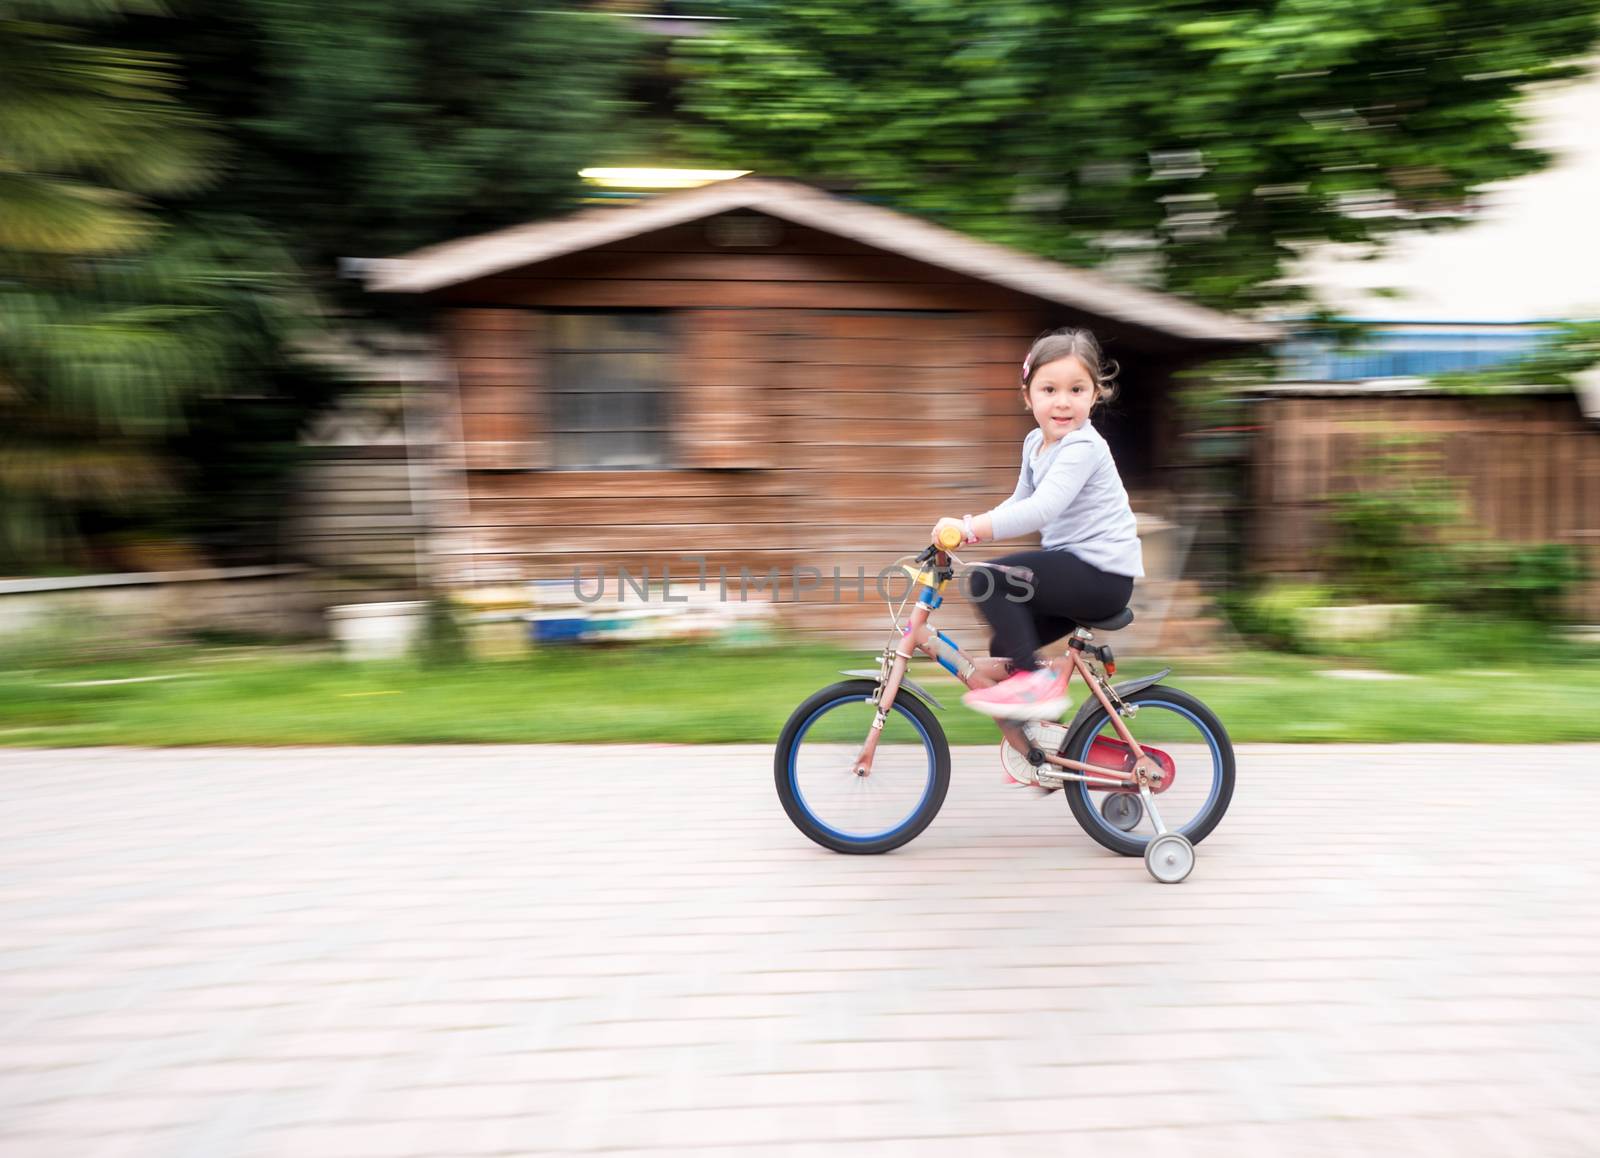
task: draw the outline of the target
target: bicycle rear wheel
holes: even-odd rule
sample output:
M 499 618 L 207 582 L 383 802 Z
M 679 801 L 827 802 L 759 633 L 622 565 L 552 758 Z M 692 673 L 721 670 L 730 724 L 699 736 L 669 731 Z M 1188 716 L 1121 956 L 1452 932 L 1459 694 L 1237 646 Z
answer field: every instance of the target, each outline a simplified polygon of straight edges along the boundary
M 875 854 L 892 850 L 912 840 L 928 826 L 941 807 L 949 786 L 950 753 L 942 728 L 929 709 L 906 690 L 898 694 L 881 733 L 869 777 L 857 777 L 851 769 L 865 740 L 871 733 L 876 707 L 871 701 L 877 686 L 873 680 L 858 679 L 835 684 L 814 694 L 794 711 L 780 736 L 774 759 L 775 784 L 782 805 L 795 826 L 817 844 L 840 853 Z
M 1193 844 L 1199 844 L 1220 822 L 1230 803 L 1235 781 L 1235 762 L 1232 744 L 1218 718 L 1201 701 L 1179 690 L 1155 684 L 1125 698 L 1139 709 L 1134 719 L 1124 721 L 1133 736 L 1154 758 L 1172 768 L 1171 783 L 1153 797 L 1167 831 L 1181 833 Z M 1107 802 L 1121 793 L 1092 787 L 1082 782 L 1068 781 L 1062 791 L 1075 818 L 1089 836 L 1108 849 L 1129 856 L 1140 856 L 1157 835 L 1152 818 L 1142 809 L 1131 828 L 1122 828 L 1135 813 L 1132 809 L 1107 808 Z M 1065 739 L 1058 754 L 1084 763 L 1131 768 L 1131 754 L 1120 738 L 1104 708 L 1098 706 Z

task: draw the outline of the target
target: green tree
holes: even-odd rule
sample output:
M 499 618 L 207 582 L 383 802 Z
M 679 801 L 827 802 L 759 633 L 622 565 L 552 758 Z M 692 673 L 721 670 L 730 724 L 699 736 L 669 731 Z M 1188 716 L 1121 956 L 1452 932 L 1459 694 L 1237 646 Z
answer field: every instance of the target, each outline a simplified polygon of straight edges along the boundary
M 333 297 L 336 257 L 378 255 L 567 208 L 578 186 L 577 172 L 623 117 L 634 41 L 618 19 L 598 12 L 553 12 L 474 0 L 348 1 L 244 0 L 230 6 L 145 0 L 0 0 L 0 567 L 122 565 L 104 549 L 118 531 L 199 537 L 213 553 L 246 555 L 270 541 L 298 428 L 309 410 L 329 399 L 335 384 L 300 355 Z
M 224 126 L 232 151 L 228 180 L 205 199 L 207 204 L 264 222 L 314 276 L 331 273 L 339 256 L 378 256 L 567 210 L 581 190 L 577 173 L 629 132 L 628 86 L 641 59 L 641 44 L 626 22 L 604 11 L 471 0 L 338 0 L 238 0 L 227 5 L 187 5 L 180 21 L 145 25 L 145 34 L 182 58 L 190 100 Z
M 144 198 L 194 188 L 212 174 L 215 141 L 176 97 L 172 61 L 160 55 L 108 45 L 94 38 L 95 27 L 127 14 L 154 9 L 146 0 L 0 0 L 0 246 L 8 275 L 25 272 L 31 262 L 124 251 L 146 239 L 157 226 Z
M 1324 241 L 1365 243 L 1376 249 L 1397 230 L 1448 227 L 1480 186 L 1537 170 L 1548 158 L 1519 143 L 1519 99 L 1530 84 L 1575 76 L 1597 39 L 1596 0 L 1525 5 L 1503 0 L 1258 0 L 1248 2 L 1113 0 L 1091 5 L 1054 0 L 811 0 L 787 5 L 755 0 L 704 0 L 698 12 L 736 17 L 715 35 L 683 42 L 677 56 L 686 83 L 684 141 L 711 160 L 836 182 L 974 233 L 1079 265 L 1135 260 L 1164 286 L 1221 306 L 1246 307 L 1301 295 L 1283 276 L 1301 246 Z
M 177 98 L 170 60 L 105 42 L 104 27 L 118 17 L 150 8 L 136 0 L 0 0 L 0 558 L 34 562 L 63 557 L 86 519 L 132 508 L 171 487 L 159 446 L 182 421 L 183 402 L 217 372 L 217 345 L 196 269 L 210 269 L 210 254 L 163 228 L 152 199 L 195 191 L 213 174 L 218 142 Z

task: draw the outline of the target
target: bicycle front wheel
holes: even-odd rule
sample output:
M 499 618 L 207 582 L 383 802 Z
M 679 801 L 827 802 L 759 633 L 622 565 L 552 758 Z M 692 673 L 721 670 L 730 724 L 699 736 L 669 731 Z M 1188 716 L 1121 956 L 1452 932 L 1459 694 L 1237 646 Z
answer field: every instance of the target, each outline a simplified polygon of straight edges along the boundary
M 1176 689 L 1156 685 L 1129 695 L 1126 702 L 1138 707 L 1134 718 L 1125 722 L 1140 746 L 1173 773 L 1168 787 L 1152 796 L 1166 828 L 1197 844 L 1213 831 L 1228 808 L 1235 785 L 1235 762 L 1232 744 L 1218 718 L 1199 700 Z M 1152 820 L 1133 794 L 1096 788 L 1080 781 L 1068 781 L 1062 791 L 1074 816 L 1086 833 L 1101 845 L 1123 855 L 1140 856 L 1157 834 Z M 1075 761 L 1131 771 L 1133 758 L 1103 707 L 1098 707 L 1077 725 L 1061 746 L 1059 754 Z
M 923 831 L 938 812 L 949 788 L 950 758 L 947 740 L 933 712 L 906 690 L 900 691 L 884 725 L 868 777 L 856 776 L 852 769 L 877 713 L 872 700 L 877 684 L 860 678 L 835 684 L 814 694 L 795 710 L 783 729 L 775 753 L 774 769 L 777 792 L 788 817 L 809 839 L 835 852 L 872 855 L 901 847 Z

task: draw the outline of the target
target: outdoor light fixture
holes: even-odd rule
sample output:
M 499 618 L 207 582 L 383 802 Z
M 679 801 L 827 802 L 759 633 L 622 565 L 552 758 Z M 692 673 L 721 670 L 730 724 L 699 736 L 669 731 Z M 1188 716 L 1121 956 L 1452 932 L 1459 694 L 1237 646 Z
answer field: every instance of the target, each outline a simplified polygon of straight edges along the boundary
M 714 170 L 659 168 L 586 168 L 578 172 L 582 179 L 603 188 L 630 189 L 668 189 L 691 188 L 748 175 L 749 170 Z

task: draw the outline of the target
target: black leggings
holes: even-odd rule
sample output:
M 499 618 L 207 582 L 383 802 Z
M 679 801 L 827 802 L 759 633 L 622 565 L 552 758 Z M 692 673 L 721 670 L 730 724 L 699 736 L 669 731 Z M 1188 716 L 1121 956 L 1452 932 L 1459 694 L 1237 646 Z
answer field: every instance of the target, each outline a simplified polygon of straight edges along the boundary
M 1032 591 L 1016 577 L 987 568 L 974 570 L 968 578 L 971 598 L 993 630 L 990 655 L 1012 660 L 1013 666 L 1024 669 L 1040 666 L 1036 654 L 1039 647 L 1071 633 L 1081 622 L 1107 619 L 1127 607 L 1133 588 L 1133 578 L 1102 571 L 1066 551 L 1032 550 L 1009 554 L 992 561 L 1006 566 L 1025 567 L 1033 570 Z

